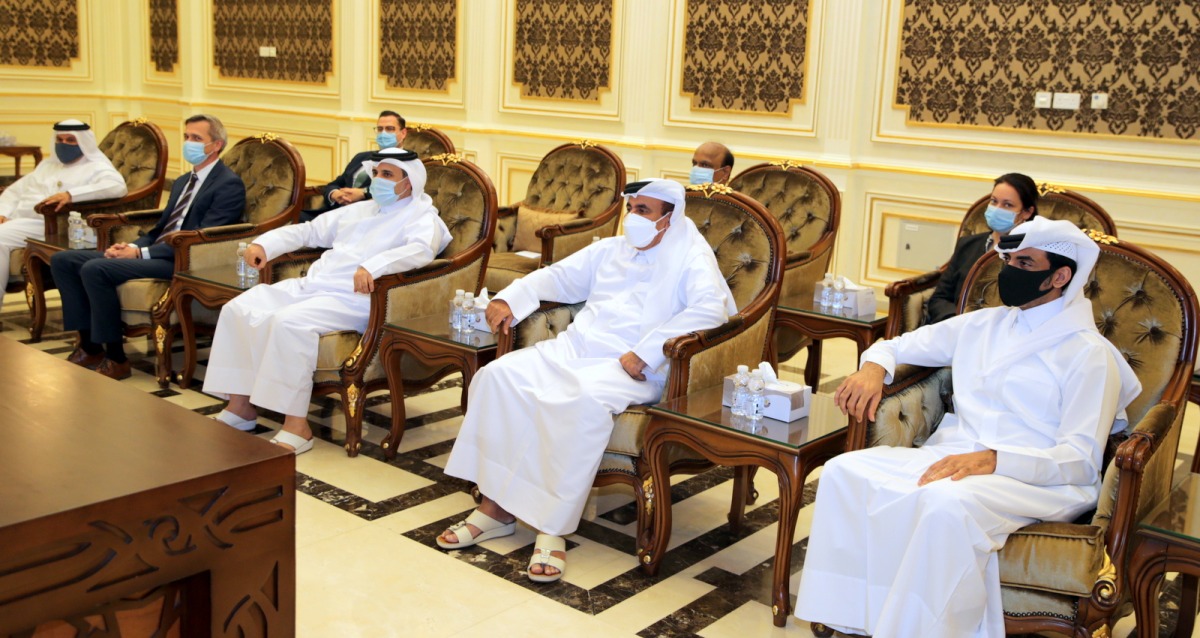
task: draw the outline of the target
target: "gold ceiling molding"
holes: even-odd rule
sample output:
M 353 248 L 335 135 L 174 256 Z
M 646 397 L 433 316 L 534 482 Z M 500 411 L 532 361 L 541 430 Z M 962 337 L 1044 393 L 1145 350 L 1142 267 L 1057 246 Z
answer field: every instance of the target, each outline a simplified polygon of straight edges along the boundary
M 379 56 L 380 72 L 386 79 L 386 88 L 449 92 L 449 83 L 456 79 L 458 0 L 381 0 L 380 49 Z
M 173 73 L 179 60 L 178 15 L 177 0 L 148 0 L 149 8 L 149 21 L 150 59 L 156 71 L 166 73 Z
M 614 0 L 516 0 L 513 66 L 513 81 L 521 87 L 521 97 L 600 102 L 601 92 L 611 87 L 613 46 Z
M 1195 52 L 1200 50 L 1200 4 L 1182 0 L 1123 0 L 1119 2 L 1014 2 L 1010 0 L 904 0 L 897 72 L 896 104 L 906 109 L 909 122 L 1166 139 L 1194 140 L 1200 123 L 1200 81 Z M 1079 110 L 1034 108 L 1034 93 L 1039 91 L 1081 93 Z M 1094 92 L 1108 93 L 1108 109 L 1092 110 L 1089 97 Z
M 787 114 L 793 105 L 804 101 L 809 12 L 809 0 L 687 0 L 685 33 L 682 63 L 682 93 L 690 96 L 692 109 L 731 112 Z
M 0 13 L 0 65 L 8 65 L 38 67 L 70 67 L 72 59 L 79 58 L 80 29 L 77 0 L 4 0 Z
M 324 84 L 333 64 L 333 10 L 331 0 L 290 0 L 286 2 L 264 3 L 257 0 L 213 0 L 213 61 L 223 77 L 262 80 L 278 80 L 310 84 Z M 260 46 L 270 46 L 276 49 L 276 57 L 260 57 Z

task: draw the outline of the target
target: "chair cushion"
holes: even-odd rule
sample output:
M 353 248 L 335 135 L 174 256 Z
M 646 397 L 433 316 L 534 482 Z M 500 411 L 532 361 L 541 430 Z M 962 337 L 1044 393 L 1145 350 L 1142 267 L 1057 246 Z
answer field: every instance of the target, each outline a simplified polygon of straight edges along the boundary
M 252 140 L 245 140 L 229 149 L 222 157 L 227 166 L 241 177 L 246 187 L 245 221 L 252 223 L 261 223 L 280 214 L 291 204 L 301 185 L 296 182 L 296 168 L 287 154 L 280 145 Z
M 641 405 L 635 405 L 614 417 L 614 426 L 606 450 L 608 452 L 635 457 L 640 455 L 644 440 L 644 431 L 650 419 L 647 410 L 649 406 Z
M 778 220 L 783 228 L 788 253 L 793 254 L 809 250 L 824 234 L 830 223 L 833 207 L 830 195 L 820 183 L 809 174 L 780 169 L 774 170 L 754 171 L 739 176 L 729 185 L 734 189 L 747 195 L 759 202 Z
M 518 207 L 515 233 L 512 246 L 512 251 L 530 251 L 541 253 L 542 249 L 542 240 L 535 235 L 537 231 L 546 226 L 557 225 L 574 219 L 578 219 L 582 216 L 576 212 L 544 209 L 523 204 Z
M 320 372 L 325 371 L 338 371 L 357 346 L 361 338 L 362 334 L 351 330 L 340 331 L 322 334 L 319 339 L 316 371 Z
M 492 253 L 489 259 L 485 275 L 485 284 L 492 293 L 502 290 L 517 279 L 537 269 L 539 260 L 525 257 L 512 253 Z
M 153 307 L 166 292 L 170 284 L 170 280 L 144 278 L 131 280 L 117 287 L 117 291 L 122 311 L 149 312 Z
M 617 175 L 617 167 L 609 157 L 595 148 L 583 148 L 578 145 L 560 148 L 544 157 L 532 176 L 526 192 L 525 205 L 543 210 L 554 210 L 578 214 L 589 219 L 597 217 L 611 205 L 618 194 L 618 190 L 624 183 L 625 175 Z
M 402 145 L 404 149 L 416 153 L 422 160 L 437 155 L 455 152 L 453 147 L 448 148 L 443 140 L 430 129 L 418 129 L 414 127 L 410 127 Z
M 1100 526 L 1063 523 L 1035 523 L 1019 530 L 1010 535 L 999 553 L 1000 578 L 1002 585 L 1059 594 L 1084 597 L 1089 597 L 1098 576 L 1106 562 L 1104 531 Z
M 690 196 L 687 201 L 686 215 L 695 222 L 700 232 L 713 248 L 719 267 L 727 282 L 739 309 L 744 309 L 765 287 L 770 273 L 771 245 L 765 228 L 751 221 L 752 214 L 739 208 L 740 204 L 724 200 Z
M 1064 596 L 1028 589 L 1002 586 L 1001 590 L 1002 606 L 1006 615 L 1013 617 L 1048 615 L 1072 621 L 1076 616 L 1076 608 L 1077 598 Z
M 17 248 L 11 251 L 9 259 L 10 269 L 8 275 L 11 279 L 16 280 L 23 277 L 22 269 L 24 265 L 24 248 Z
M 461 252 L 485 236 L 484 216 L 487 203 L 486 195 L 480 183 L 458 165 L 442 165 L 437 162 L 426 165 L 427 175 L 425 193 L 430 196 L 440 216 L 452 235 L 452 239 L 440 256 L 451 257 Z
M 150 127 L 127 123 L 112 130 L 99 144 L 99 148 L 110 160 L 116 170 L 124 177 L 128 191 L 132 192 L 151 183 L 156 175 L 159 150 L 157 140 Z

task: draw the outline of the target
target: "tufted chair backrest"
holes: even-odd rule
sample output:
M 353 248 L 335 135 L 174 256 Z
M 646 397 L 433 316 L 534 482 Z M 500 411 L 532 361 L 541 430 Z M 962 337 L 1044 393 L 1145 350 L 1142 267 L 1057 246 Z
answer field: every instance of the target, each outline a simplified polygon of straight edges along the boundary
M 595 218 L 605 211 L 619 198 L 625 182 L 625 168 L 620 158 L 606 148 L 585 142 L 565 144 L 550 151 L 540 162 L 531 179 L 526 194 L 524 204 L 540 210 L 575 214 L 584 218 Z
M 725 189 L 725 193 L 694 187 L 688 188 L 685 212 L 712 247 L 721 271 L 734 297 L 739 311 L 744 311 L 771 282 L 783 278 L 776 265 L 782 262 L 782 256 L 775 253 L 783 246 L 782 231 L 772 215 L 758 202 L 743 194 Z
M 1095 202 L 1077 193 L 1043 184 L 1038 187 L 1040 195 L 1037 202 L 1038 215 L 1051 219 L 1064 219 L 1075 223 L 1079 228 L 1096 230 L 1108 235 L 1117 236 L 1117 230 L 1114 222 L 1107 212 Z M 970 207 L 959 229 L 959 238 L 988 231 L 984 214 L 991 195 L 985 195 Z
M 1190 368 L 1181 372 L 1178 366 L 1195 344 L 1194 293 L 1185 279 L 1171 266 L 1155 255 L 1141 248 L 1109 236 L 1101 245 L 1100 257 L 1083 291 L 1091 301 L 1098 330 L 1115 345 L 1132 367 L 1142 384 L 1142 392 L 1127 409 L 1130 424 L 1138 423 L 1149 409 L 1159 402 L 1170 386 L 1173 393 L 1186 392 L 1186 386 L 1190 381 Z M 975 266 L 966 280 L 959 310 L 964 312 L 980 308 L 1000 305 L 996 279 L 1002 263 L 995 253 L 987 253 Z
M 122 123 L 107 134 L 99 144 L 99 148 L 109 159 L 117 170 L 124 177 L 129 194 L 158 182 L 159 190 L 165 178 L 167 162 L 167 142 L 160 128 L 153 123 L 143 119 Z
M 486 174 L 474 164 L 466 161 L 455 155 L 440 155 L 423 161 L 428 175 L 424 192 L 432 198 L 441 218 L 454 237 L 439 257 L 452 258 L 480 242 L 484 241 L 484 250 L 490 248 L 498 211 L 497 198 L 494 186 Z
M 408 123 L 407 128 L 408 132 L 402 145 L 404 149 L 416 153 L 423 160 L 437 155 L 454 154 L 455 150 L 453 142 L 442 132 L 427 125 L 415 123 Z
M 243 220 L 250 223 L 259 224 L 283 214 L 298 214 L 301 204 L 301 194 L 305 181 L 305 166 L 299 154 L 293 146 L 284 139 L 273 134 L 266 133 L 244 139 L 222 154 L 222 159 L 231 170 L 240 176 L 244 183 L 246 192 L 246 207 Z
M 735 177 L 730 183 L 730 187 L 760 202 L 779 222 L 783 229 L 788 255 L 811 250 L 826 237 L 830 243 L 838 228 L 841 204 L 839 191 L 827 177 L 814 170 L 788 162 L 765 163 L 750 167 Z

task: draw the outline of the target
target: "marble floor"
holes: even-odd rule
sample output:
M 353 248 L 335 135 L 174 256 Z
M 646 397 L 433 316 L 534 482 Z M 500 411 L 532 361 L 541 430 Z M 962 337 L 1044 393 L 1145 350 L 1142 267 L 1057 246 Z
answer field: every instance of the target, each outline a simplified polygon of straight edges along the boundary
M 740 534 L 732 534 L 725 522 L 731 495 L 732 473 L 721 469 L 675 480 L 672 490 L 674 526 L 669 552 L 658 578 L 642 577 L 634 556 L 632 495 L 622 488 L 595 490 L 578 532 L 568 538 L 568 566 L 562 583 L 534 585 L 522 573 L 535 537 L 530 529 L 462 551 L 444 552 L 433 543 L 434 536 L 474 508 L 465 483 L 441 473 L 462 418 L 458 405 L 462 379 L 455 375 L 406 400 L 408 425 L 397 459 L 385 463 L 379 444 L 390 421 L 390 402 L 386 392 L 369 398 L 364 449 L 352 460 L 343 452 L 344 420 L 336 399 L 314 400 L 309 417 L 319 439 L 313 451 L 297 458 L 297 569 L 298 635 L 308 637 L 351 636 L 692 636 L 742 638 L 746 636 L 811 636 L 807 624 L 792 619 L 785 628 L 772 627 L 769 600 L 771 565 L 776 528 L 776 483 L 762 472 L 755 483 L 760 493 Z M 24 295 L 8 294 L 0 311 L 0 338 L 14 339 L 64 359 L 70 351 L 73 334 L 61 332 L 61 315 L 52 291 L 50 320 L 43 341 L 30 344 Z M 134 362 L 134 376 L 124 382 L 204 415 L 220 411 L 221 402 L 194 389 L 158 388 L 146 340 L 137 339 L 126 346 Z M 837 339 L 826 342 L 820 392 L 830 392 L 856 365 L 853 344 Z M 793 594 L 803 564 L 812 505 L 801 510 L 792 567 Z M 1194 409 L 1186 418 L 1178 466 L 1186 473 L 1200 424 Z M 1163 637 L 1173 631 L 1179 588 L 1174 580 L 1164 591 Z M 280 421 L 279 415 L 265 414 L 255 435 L 267 438 Z M 800 378 L 802 355 L 783 366 L 784 378 Z M 1134 636 L 1134 618 L 1118 623 L 1114 637 Z M 199 351 L 202 365 L 208 350 Z

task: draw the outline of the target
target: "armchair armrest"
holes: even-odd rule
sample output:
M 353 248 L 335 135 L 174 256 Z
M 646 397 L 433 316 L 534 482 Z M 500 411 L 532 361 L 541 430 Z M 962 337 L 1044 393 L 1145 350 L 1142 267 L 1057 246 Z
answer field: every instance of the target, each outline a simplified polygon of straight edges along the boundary
M 923 320 L 925 302 L 939 282 L 946 267 L 943 266 L 937 270 L 931 271 L 909 278 L 890 283 L 885 289 L 885 295 L 889 298 L 888 320 L 885 329 L 885 338 L 892 338 L 916 328 Z M 915 306 L 919 303 L 920 307 Z
M 79 202 L 72 202 L 57 212 L 42 204 L 35 205 L 34 210 L 45 217 L 47 237 L 58 233 L 58 220 L 70 212 L 79 212 L 85 217 L 95 213 L 119 213 L 156 206 L 161 195 L 164 179 L 160 175 L 158 178 L 143 186 L 127 193 L 122 197 Z
M 614 203 L 593 219 L 574 219 L 567 222 L 538 229 L 535 234 L 542 240 L 542 265 L 546 266 L 562 259 L 590 244 L 593 236 L 610 237 L 614 234 L 619 219 L 620 201 Z
M 950 368 L 927 368 L 907 365 L 897 367 L 892 383 L 884 387 L 883 396 L 876 410 L 876 421 L 873 423 L 850 416 L 846 452 L 881 445 L 901 446 L 910 447 L 928 437 L 950 408 L 951 384 L 952 379 Z
M 105 213 L 89 215 L 85 220 L 88 226 L 96 229 L 97 239 L 97 249 L 102 251 L 116 243 L 133 241 L 157 224 L 161 216 L 161 210 L 140 210 L 120 213 Z
M 236 258 L 236 244 L 241 240 L 257 237 L 260 233 L 255 225 L 245 223 L 168 233 L 164 241 L 174 249 L 176 272 L 229 262 Z
M 282 254 L 268 261 L 262 271 L 261 281 L 268 284 L 292 278 L 303 276 L 307 273 L 308 266 L 317 261 L 326 249 L 320 248 L 306 248 L 299 250 Z
M 813 257 L 813 251 L 801 251 L 787 254 L 785 258 L 785 268 L 790 268 L 799 265 Z
M 538 309 L 518 323 L 510 327 L 508 333 L 500 332 L 497 336 L 497 358 L 515 349 L 529 346 L 542 340 L 555 337 L 571 323 L 579 310 L 583 307 L 583 303 L 565 304 L 554 302 L 542 302 Z
M 1174 461 L 1174 454 L 1155 454 L 1172 435 L 1178 437 L 1182 424 L 1183 411 L 1171 402 L 1161 402 L 1150 409 L 1132 431 L 1129 438 L 1117 448 L 1113 471 L 1119 472 L 1116 483 L 1111 487 L 1116 490 L 1107 539 L 1109 554 L 1117 564 L 1124 564 L 1124 553 L 1136 524 L 1144 518 L 1151 508 L 1165 498 L 1171 489 Z M 1110 482 L 1105 480 L 1105 489 L 1109 489 Z M 1172 453 L 1175 446 L 1165 446 Z M 1106 512 L 1098 511 L 1097 519 Z M 1106 498 L 1102 495 L 1100 500 L 1102 505 Z

